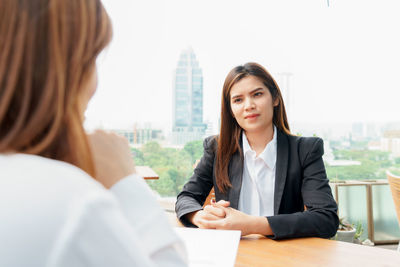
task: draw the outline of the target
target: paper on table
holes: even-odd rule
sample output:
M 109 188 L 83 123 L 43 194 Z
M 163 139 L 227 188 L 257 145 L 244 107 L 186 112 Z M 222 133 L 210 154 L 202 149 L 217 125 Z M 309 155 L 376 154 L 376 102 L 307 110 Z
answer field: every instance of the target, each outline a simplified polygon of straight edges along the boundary
M 192 228 L 183 228 L 177 227 L 175 230 L 185 244 L 187 249 L 190 267 L 233 267 L 235 262 L 236 256 L 241 234 L 241 231 L 225 230 L 216 230 Z

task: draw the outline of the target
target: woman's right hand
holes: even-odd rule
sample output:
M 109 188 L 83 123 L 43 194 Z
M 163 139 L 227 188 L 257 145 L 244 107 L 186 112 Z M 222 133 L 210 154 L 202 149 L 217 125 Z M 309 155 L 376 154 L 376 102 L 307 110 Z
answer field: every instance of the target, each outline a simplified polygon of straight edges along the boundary
M 208 221 L 219 220 L 225 218 L 226 214 L 224 210 L 215 205 L 206 205 L 203 210 L 200 210 L 187 214 L 186 217 L 190 222 L 200 228 L 209 228 L 204 225 L 204 222 Z M 230 202 L 223 200 L 219 200 L 218 204 L 224 207 L 229 207 L 230 203 Z
M 136 172 L 134 163 L 127 139 L 114 133 L 109 133 L 102 130 L 97 130 L 93 133 L 88 135 L 88 138 L 91 150 L 96 174 L 95 173 L 95 178 L 107 188 L 111 187 L 120 180 L 125 177 Z

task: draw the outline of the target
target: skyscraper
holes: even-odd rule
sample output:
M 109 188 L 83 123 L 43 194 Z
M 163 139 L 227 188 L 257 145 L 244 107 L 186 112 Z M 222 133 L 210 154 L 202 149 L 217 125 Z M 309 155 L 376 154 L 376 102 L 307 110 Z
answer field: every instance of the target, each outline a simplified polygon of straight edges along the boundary
M 203 79 L 202 70 L 200 67 L 192 48 L 188 48 L 181 53 L 176 70 L 175 71 L 173 94 L 173 118 L 172 141 L 173 143 L 182 145 L 190 141 L 202 139 L 204 135 L 206 126 L 203 122 Z

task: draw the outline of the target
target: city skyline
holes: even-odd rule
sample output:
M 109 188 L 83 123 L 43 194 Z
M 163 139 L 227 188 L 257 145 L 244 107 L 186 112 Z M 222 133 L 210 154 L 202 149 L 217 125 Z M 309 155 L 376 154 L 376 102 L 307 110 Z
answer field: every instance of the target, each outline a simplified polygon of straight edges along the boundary
M 290 91 L 293 107 L 289 120 L 290 124 L 319 122 L 336 123 L 399 121 L 400 107 L 397 103 L 400 96 L 400 79 L 396 78 L 400 70 L 400 38 L 396 33 L 400 24 L 400 18 L 397 14 L 400 4 L 395 1 L 331 1 L 328 8 L 325 1 L 250 1 L 243 3 L 236 1 L 184 1 L 172 0 L 167 2 L 152 0 L 145 2 L 105 0 L 105 5 L 113 21 L 114 35 L 111 45 L 98 61 L 99 86 L 86 114 L 89 130 L 99 126 L 106 128 L 131 128 L 134 123 L 150 122 L 166 129 L 172 126 L 172 73 L 182 48 L 191 45 L 202 65 L 204 94 L 203 119 L 218 124 L 221 90 L 226 74 L 235 66 L 250 61 L 255 61 L 265 66 L 277 81 L 284 94 L 287 87 L 279 78 L 280 73 L 292 73 L 290 80 Z

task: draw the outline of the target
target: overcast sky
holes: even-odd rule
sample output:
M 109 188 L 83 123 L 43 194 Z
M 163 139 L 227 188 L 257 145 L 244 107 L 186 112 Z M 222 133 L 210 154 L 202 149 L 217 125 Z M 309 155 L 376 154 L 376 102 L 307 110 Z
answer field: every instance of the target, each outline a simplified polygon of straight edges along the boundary
M 170 126 L 172 121 L 172 103 L 173 73 L 182 50 L 191 46 L 195 52 L 204 76 L 204 119 L 216 122 L 219 114 L 221 89 L 226 75 L 234 66 L 251 61 L 258 62 L 267 68 L 278 81 L 283 92 L 287 92 L 286 83 L 280 80 L 279 74 L 285 72 L 292 73 L 290 84 L 290 107 L 289 122 L 367 122 L 400 121 L 400 0 L 331 0 L 328 7 L 328 0 L 249 0 L 245 1 L 227 0 L 148 0 L 144 1 L 122 0 L 103 0 L 104 4 L 112 19 L 114 32 L 112 43 L 98 61 L 99 85 L 86 114 L 88 128 L 101 126 L 107 128 L 132 128 L 134 123 L 151 122 L 153 126 Z

